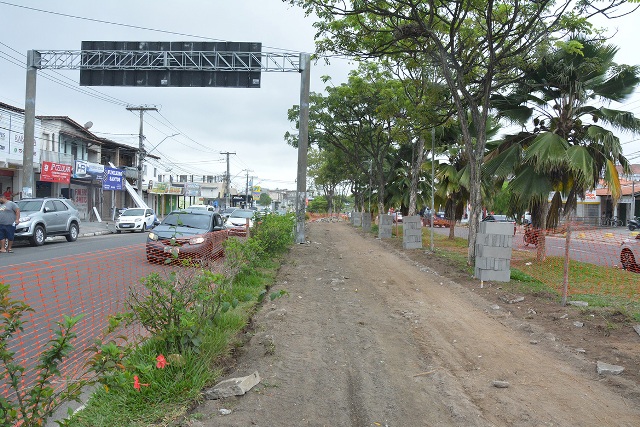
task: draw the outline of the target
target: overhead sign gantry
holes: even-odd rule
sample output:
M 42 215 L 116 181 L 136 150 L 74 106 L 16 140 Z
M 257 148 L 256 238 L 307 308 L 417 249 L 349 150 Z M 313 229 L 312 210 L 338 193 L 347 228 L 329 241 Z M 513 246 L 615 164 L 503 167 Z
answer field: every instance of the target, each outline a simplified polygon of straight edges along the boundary
M 299 72 L 301 76 L 297 184 L 296 213 L 296 243 L 304 243 L 304 223 L 305 215 L 310 75 L 310 54 L 268 53 L 261 51 L 261 43 L 245 42 L 155 42 L 83 41 L 81 50 L 31 50 L 27 52 L 27 65 L 22 192 L 25 197 L 32 197 L 34 187 L 33 158 L 34 144 L 26 141 L 35 141 L 35 106 L 37 69 L 55 69 L 80 70 L 80 85 L 87 86 L 193 87 L 216 87 L 259 88 L 261 83 L 261 72 Z

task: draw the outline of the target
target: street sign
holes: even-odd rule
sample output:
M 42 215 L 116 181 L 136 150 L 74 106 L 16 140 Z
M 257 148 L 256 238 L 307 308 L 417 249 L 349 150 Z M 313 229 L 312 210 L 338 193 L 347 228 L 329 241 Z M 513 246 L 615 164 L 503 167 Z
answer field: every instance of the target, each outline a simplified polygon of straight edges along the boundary
M 152 87 L 215 87 L 260 88 L 262 63 L 261 42 L 163 42 L 83 41 L 81 51 L 80 86 L 129 86 Z
M 123 190 L 124 171 L 116 168 L 104 167 L 104 172 L 102 178 L 102 186 L 103 190 Z

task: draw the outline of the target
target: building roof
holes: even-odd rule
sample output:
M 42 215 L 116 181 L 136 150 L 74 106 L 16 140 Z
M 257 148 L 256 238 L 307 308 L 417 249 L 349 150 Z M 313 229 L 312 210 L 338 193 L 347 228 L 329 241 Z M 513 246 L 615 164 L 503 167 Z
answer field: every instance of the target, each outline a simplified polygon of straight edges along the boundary
M 15 112 L 19 113 L 24 114 L 24 109 L 21 109 L 17 107 L 11 106 L 11 105 L 0 102 L 0 108 L 1 108 Z

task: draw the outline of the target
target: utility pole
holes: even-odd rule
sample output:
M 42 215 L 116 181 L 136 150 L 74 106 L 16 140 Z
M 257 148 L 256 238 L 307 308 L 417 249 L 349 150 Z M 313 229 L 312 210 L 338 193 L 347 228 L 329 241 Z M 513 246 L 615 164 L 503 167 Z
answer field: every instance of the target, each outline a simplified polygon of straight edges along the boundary
M 249 207 L 249 172 L 254 172 L 251 170 L 246 170 L 246 181 L 245 200 L 245 208 L 248 209 Z
M 234 155 L 237 153 L 233 152 L 234 153 L 228 152 L 224 152 L 220 154 L 226 155 L 226 161 L 227 167 L 225 183 L 225 208 L 228 208 L 230 205 L 230 176 L 229 161 L 229 157 L 232 153 Z
M 157 111 L 157 107 L 139 106 L 137 107 L 126 107 L 127 110 L 132 111 L 139 111 L 140 118 L 139 133 L 139 142 L 138 165 L 138 194 L 142 199 L 142 192 L 143 170 L 143 163 L 145 156 L 144 145 L 143 122 L 143 115 L 145 111 Z
M 296 227 L 295 242 L 299 244 L 305 243 L 305 232 L 304 228 L 307 191 L 306 185 L 308 157 L 308 143 L 309 107 L 310 85 L 310 71 L 311 65 L 309 53 L 300 53 L 299 67 L 299 71 L 301 75 L 300 100 L 299 123 L 298 152 L 297 187 L 296 206 Z
M 20 198 L 29 198 L 35 196 L 34 166 L 33 162 L 35 138 L 35 119 L 36 85 L 38 65 L 36 65 L 40 59 L 39 53 L 30 49 L 27 54 L 26 90 L 25 99 L 23 157 L 23 162 L 22 185 Z

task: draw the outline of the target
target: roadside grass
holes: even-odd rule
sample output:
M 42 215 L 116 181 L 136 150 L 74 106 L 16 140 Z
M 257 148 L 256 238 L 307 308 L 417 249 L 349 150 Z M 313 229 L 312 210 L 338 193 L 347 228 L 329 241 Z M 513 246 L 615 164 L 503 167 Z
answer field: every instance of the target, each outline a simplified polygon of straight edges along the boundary
M 132 427 L 176 425 L 202 398 L 201 391 L 219 380 L 234 350 L 241 345 L 241 333 L 247 326 L 269 288 L 274 284 L 281 257 L 293 243 L 294 216 L 268 215 L 256 226 L 252 237 L 246 240 L 230 239 L 226 242 L 224 267 L 231 282 L 225 282 L 224 277 L 210 278 L 203 271 L 206 280 L 222 280 L 217 284 L 214 299 L 208 298 L 209 292 L 196 293 L 200 298 L 181 300 L 170 292 L 152 294 L 159 303 L 154 305 L 143 300 L 145 317 L 171 326 L 137 346 L 102 346 L 91 360 L 99 367 L 106 366 L 95 391 L 83 409 L 66 420 L 58 421 L 59 425 L 73 427 Z M 161 337 L 176 329 L 180 331 L 182 342 L 192 343 L 181 347 L 168 346 L 166 340 Z M 217 303 L 220 310 L 208 317 L 189 316 L 189 313 L 211 313 L 200 309 Z M 285 290 L 270 294 L 271 300 L 288 294 Z M 181 354 L 162 354 L 170 348 L 179 350 Z M 180 306 L 180 312 L 163 309 Z M 170 322 L 174 315 L 180 317 L 178 322 Z M 172 296 L 173 300 L 163 300 L 166 295 Z M 194 278 L 193 286 L 199 282 Z
M 146 384 L 136 391 L 132 383 L 110 388 L 99 386 L 83 410 L 76 413 L 66 424 L 71 427 L 162 426 L 184 415 L 197 403 L 201 401 L 201 390 L 216 383 L 223 374 L 223 369 L 216 363 L 227 358 L 236 344 L 238 335 L 247 325 L 256 307 L 259 293 L 273 284 L 278 263 L 272 261 L 269 266 L 250 272 L 243 272 L 236 277 L 230 298 L 242 301 L 235 309 L 219 314 L 213 327 L 207 330 L 204 340 L 199 352 L 189 352 L 182 354 L 179 362 L 170 360 L 166 368 L 158 369 L 144 370 L 144 379 L 140 376 L 140 383 Z M 133 366 L 143 367 L 154 363 L 162 344 L 151 339 L 134 350 L 128 359 Z
M 568 292 L 570 300 L 579 300 L 588 302 L 590 308 L 602 309 L 608 312 L 619 312 L 625 315 L 629 320 L 640 321 L 640 275 L 616 268 L 596 265 L 572 260 L 569 265 L 569 283 Z M 549 257 L 543 262 L 537 262 L 534 251 L 513 250 L 512 254 L 511 267 L 511 282 L 501 284 L 504 291 L 523 293 L 550 299 L 559 303 L 561 299 L 563 284 L 564 257 Z M 473 268 L 467 265 L 467 240 L 463 238 L 449 239 L 447 235 L 434 232 L 434 256 L 447 260 L 462 272 L 473 274 Z M 428 228 L 423 228 L 423 244 L 426 249 L 430 247 L 430 232 Z M 402 239 L 402 227 L 399 225 L 396 237 Z

